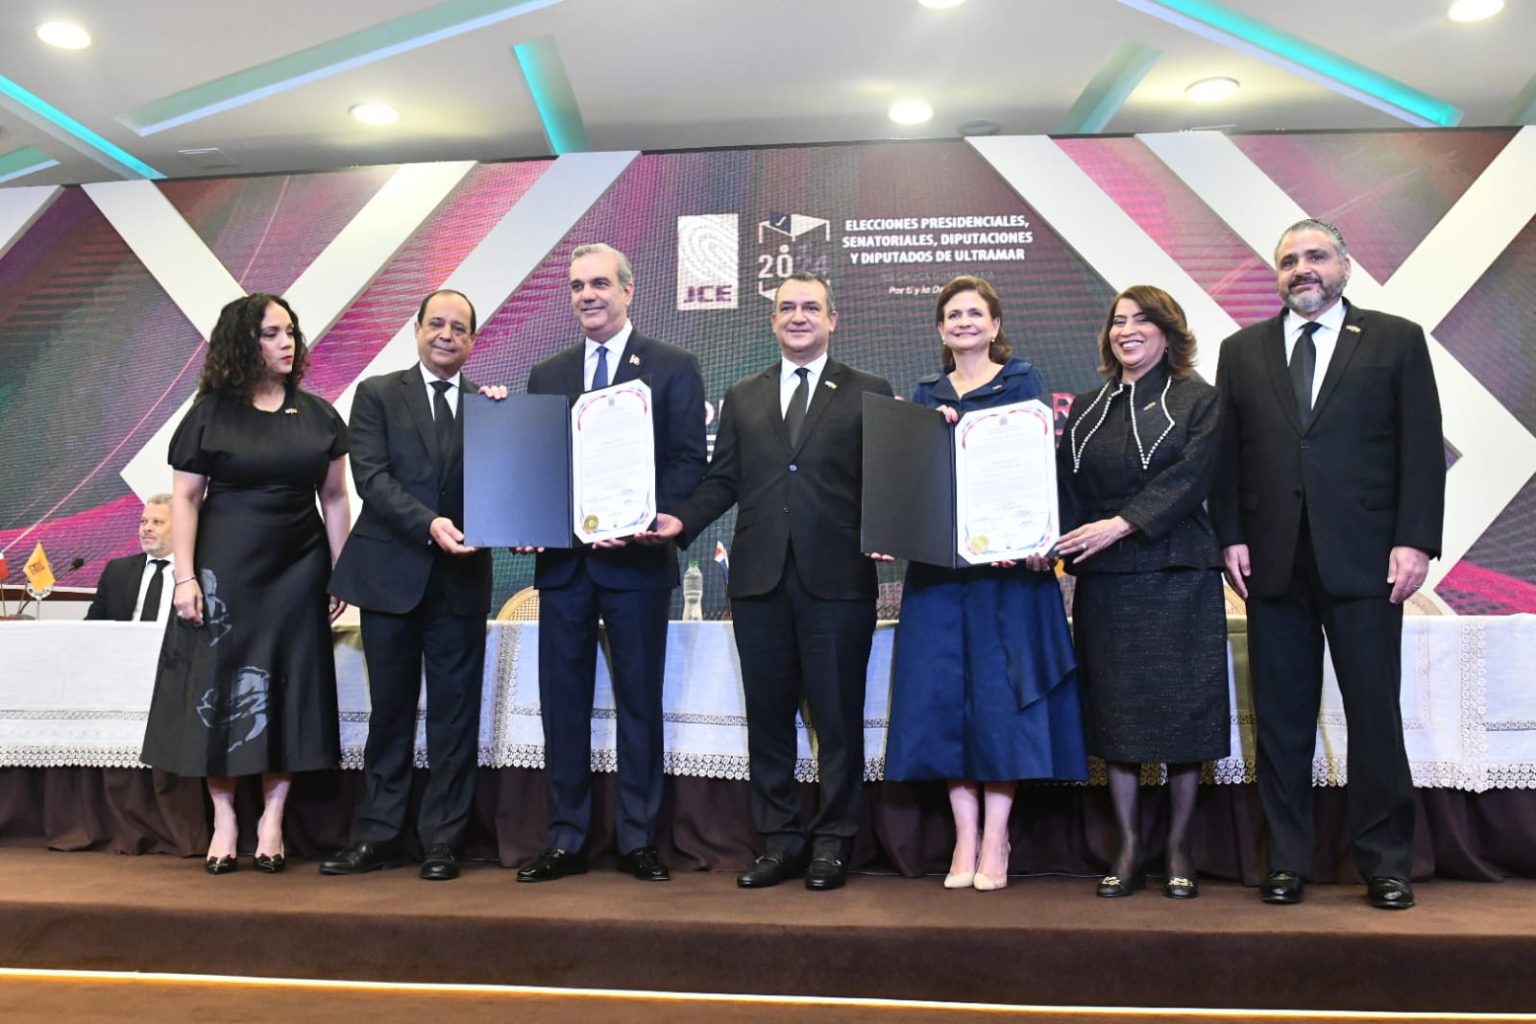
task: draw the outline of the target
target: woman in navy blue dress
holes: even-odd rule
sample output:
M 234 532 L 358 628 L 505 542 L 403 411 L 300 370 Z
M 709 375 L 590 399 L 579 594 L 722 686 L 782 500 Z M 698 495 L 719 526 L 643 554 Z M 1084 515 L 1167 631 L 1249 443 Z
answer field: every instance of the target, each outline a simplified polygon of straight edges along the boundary
M 1010 562 L 956 569 L 911 562 L 905 581 L 897 638 L 885 775 L 890 780 L 947 779 L 957 838 L 945 887 L 990 890 L 1006 887 L 1010 846 L 1008 823 L 1018 779 L 1085 779 L 1086 760 L 1072 644 L 1056 579 L 1044 559 L 1032 558 L 1032 566 Z M 1040 375 L 1029 362 L 1015 357 L 1003 333 L 1001 303 L 991 284 L 977 277 L 956 277 L 939 293 L 936 314 L 946 372 L 920 380 L 912 402 L 941 411 L 951 423 L 967 412 L 1047 397 Z

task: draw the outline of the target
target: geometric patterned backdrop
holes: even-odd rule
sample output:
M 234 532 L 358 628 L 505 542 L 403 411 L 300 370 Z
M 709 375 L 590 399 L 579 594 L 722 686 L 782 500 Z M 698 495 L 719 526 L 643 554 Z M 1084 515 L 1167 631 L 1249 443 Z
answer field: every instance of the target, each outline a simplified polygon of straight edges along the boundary
M 1200 372 L 1212 379 L 1221 337 L 1278 309 L 1268 257 L 1280 228 L 1306 214 L 1333 220 L 1344 232 L 1356 263 L 1350 299 L 1419 320 L 1432 336 L 1451 464 L 1446 554 L 1432 576 L 1438 597 L 1457 613 L 1536 612 L 1536 187 L 1536 129 L 989 139 L 646 154 L 593 154 L 527 162 L 365 168 L 327 173 L 0 191 L 0 543 L 16 577 L 38 539 L 58 570 L 78 555 L 87 561 L 65 584 L 91 585 L 106 559 L 134 551 L 139 494 L 168 488 L 164 443 L 194 389 L 206 332 L 219 306 L 245 289 L 287 293 L 315 347 L 306 386 L 346 410 L 359 377 L 408 365 L 415 354 L 406 326 L 422 294 L 447 282 L 471 294 L 484 323 L 466 372 L 521 391 L 531 366 L 576 337 L 564 280 L 571 248 L 585 241 L 606 240 L 632 257 L 638 282 L 631 317 L 644 331 L 696 351 L 704 370 L 711 426 L 728 384 L 776 358 L 764 291 L 789 269 L 813 268 L 832 279 L 841 320 L 832 344 L 839 359 L 889 377 L 899 394 L 939 367 L 932 295 L 954 273 L 979 273 L 997 285 L 1014 349 L 1039 367 L 1059 406 L 1094 383 L 1095 337 L 1111 295 L 1131 283 L 1157 283 L 1180 298 L 1201 342 Z M 706 606 L 719 610 L 724 589 L 708 554 L 732 526 L 728 516 L 689 552 L 706 568 Z M 531 559 L 497 552 L 498 599 L 530 581 Z

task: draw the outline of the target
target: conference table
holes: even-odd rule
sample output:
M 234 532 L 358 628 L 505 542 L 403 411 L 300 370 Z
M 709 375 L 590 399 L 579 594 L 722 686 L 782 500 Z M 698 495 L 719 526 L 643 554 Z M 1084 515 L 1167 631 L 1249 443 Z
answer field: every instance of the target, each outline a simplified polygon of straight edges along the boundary
M 1473 790 L 1536 787 L 1536 615 L 1492 617 L 1410 616 L 1404 628 L 1402 705 L 1406 740 L 1416 786 Z M 0 766 L 137 766 L 160 642 L 160 629 L 150 623 L 10 622 L 0 628 L 4 673 L 0 680 Z M 664 699 L 667 774 L 732 779 L 747 778 L 746 722 L 739 664 L 728 621 L 671 623 Z M 537 623 L 490 622 L 483 677 L 480 758 L 482 767 L 543 767 L 543 745 L 537 674 Z M 370 714 L 367 681 L 358 628 L 335 628 L 343 768 L 361 768 Z M 1211 782 L 1240 784 L 1253 778 L 1253 728 L 1244 619 L 1229 621 L 1232 755 L 1211 765 Z M 876 632 L 865 691 L 866 778 L 882 776 L 895 624 L 883 622 Z M 1344 785 L 1348 736 L 1331 667 L 1327 673 L 1313 774 L 1317 785 Z M 592 733 L 594 771 L 616 771 L 614 705 L 606 660 L 600 659 Z M 813 738 L 801 723 L 799 775 L 814 779 Z M 423 718 L 418 714 L 418 765 L 426 766 Z
M 1536 788 L 1536 687 L 1529 685 L 1536 665 L 1536 615 L 1492 617 L 1412 616 L 1404 620 L 1402 705 L 1407 746 L 1417 788 L 1471 795 Z M 0 769 L 136 769 L 160 642 L 160 629 L 150 623 L 15 621 L 0 626 Z M 746 723 L 739 665 L 729 621 L 673 622 L 670 627 L 664 700 L 666 772 L 679 787 L 692 780 L 735 780 L 738 794 L 747 775 Z M 535 622 L 490 622 L 484 669 L 479 753 L 483 789 L 497 771 L 517 780 L 516 815 L 536 819 L 542 814 L 539 771 L 543 765 Z M 1208 789 L 1231 789 L 1235 816 L 1257 819 L 1252 792 L 1254 742 L 1244 618 L 1229 618 L 1232 755 L 1208 766 Z M 366 673 L 357 626 L 334 629 L 344 778 L 358 776 L 367 734 L 369 707 Z M 875 637 L 865 690 L 866 778 L 874 783 L 882 774 L 895 624 L 882 622 Z M 1313 782 L 1328 789 L 1346 785 L 1347 737 L 1340 698 L 1329 670 L 1319 724 Z M 615 772 L 615 715 L 607 664 L 601 657 L 592 730 L 592 767 L 599 773 Z M 911 819 L 929 833 L 944 826 L 945 804 L 930 794 L 899 798 Z M 1098 789 L 1068 786 L 1032 788 L 1039 806 L 1101 804 L 1101 796 L 1039 796 L 1044 789 Z M 815 778 L 813 735 L 801 724 L 798 774 L 805 782 Z M 515 851 L 500 850 L 504 862 L 537 843 L 537 823 L 522 823 Z M 906 871 L 929 856 L 916 848 L 892 859 Z M 1257 847 L 1256 821 L 1240 826 L 1240 843 Z M 417 764 L 426 767 L 423 719 L 418 713 Z M 341 800 L 354 800 L 355 781 L 342 785 Z M 727 799 L 734 816 L 744 810 L 744 797 Z M 1150 766 L 1143 781 L 1156 783 L 1159 768 Z M 1102 782 L 1102 767 L 1095 762 L 1091 782 Z M 0 814 L 0 844 L 6 840 L 6 816 Z M 1253 874 L 1245 854 L 1239 874 Z M 921 849 L 943 845 L 930 836 Z M 735 845 L 750 843 L 747 829 Z

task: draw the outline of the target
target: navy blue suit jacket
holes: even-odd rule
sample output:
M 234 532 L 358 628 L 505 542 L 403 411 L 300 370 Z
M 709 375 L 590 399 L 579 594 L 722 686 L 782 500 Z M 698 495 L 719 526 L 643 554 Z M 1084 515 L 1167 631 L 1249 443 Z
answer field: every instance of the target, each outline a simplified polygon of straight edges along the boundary
M 702 480 L 707 462 L 704 389 L 698 360 L 681 348 L 642 335 L 637 329 L 631 333 L 619 365 L 612 368 L 611 385 L 639 379 L 650 387 L 653 401 L 653 428 L 658 512 L 667 512 L 691 494 Z M 615 549 L 596 549 L 582 544 L 568 550 L 549 550 L 537 555 L 534 584 L 540 590 L 567 585 L 583 561 L 590 578 L 600 586 L 621 590 L 673 589 L 679 581 L 675 544 L 654 547 L 631 544 Z M 527 388 L 529 394 L 563 395 L 573 400 L 584 391 L 585 342 L 571 345 L 538 364 L 531 371 Z

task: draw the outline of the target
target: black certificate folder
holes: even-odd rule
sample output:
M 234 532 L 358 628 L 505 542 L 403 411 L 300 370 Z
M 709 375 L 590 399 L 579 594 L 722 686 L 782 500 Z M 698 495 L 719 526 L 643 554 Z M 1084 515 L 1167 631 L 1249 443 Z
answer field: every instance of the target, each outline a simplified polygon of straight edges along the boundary
M 957 549 L 953 429 L 937 411 L 867 392 L 863 397 L 863 443 L 861 541 L 862 550 L 945 567 L 962 566 Z
M 478 547 L 519 547 L 570 548 L 573 544 L 572 482 L 569 399 L 559 395 L 513 395 L 499 402 L 480 395 L 463 394 L 465 543 Z

